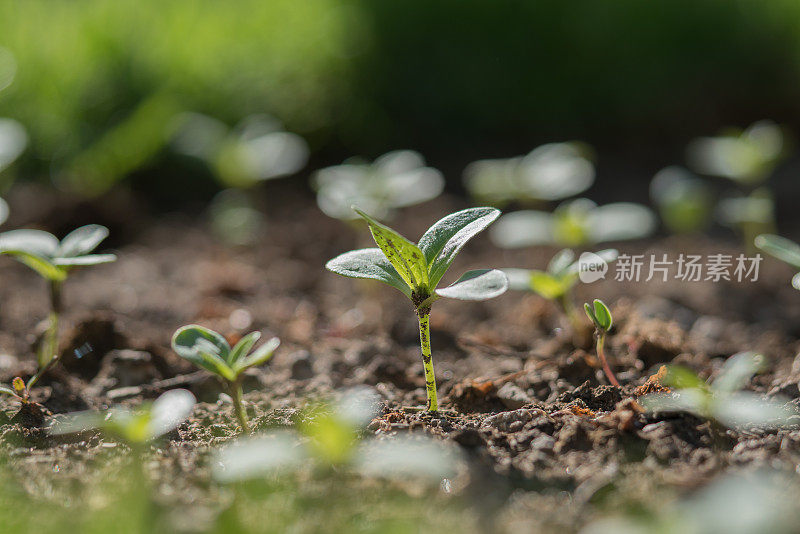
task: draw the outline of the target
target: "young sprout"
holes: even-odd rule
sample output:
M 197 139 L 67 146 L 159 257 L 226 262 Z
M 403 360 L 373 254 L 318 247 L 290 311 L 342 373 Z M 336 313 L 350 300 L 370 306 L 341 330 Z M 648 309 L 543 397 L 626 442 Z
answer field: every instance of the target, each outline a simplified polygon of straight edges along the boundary
M 591 149 L 582 143 L 574 142 L 545 144 L 535 149 L 525 156 L 505 159 L 496 159 L 476 161 L 467 166 L 464 172 L 464 183 L 471 196 L 478 201 L 495 205 L 502 205 L 516 201 L 531 201 L 535 202 L 561 200 L 581 193 L 591 186 L 595 178 L 595 170 L 590 157 Z
M 296 134 L 284 131 L 283 126 L 277 119 L 267 115 L 253 115 L 246 118 L 233 129 L 217 119 L 195 112 L 185 112 L 176 117 L 171 142 L 173 148 L 178 152 L 204 161 L 215 174 L 220 182 L 228 187 L 247 188 L 264 181 L 295 174 L 307 164 L 310 149 L 304 139 Z
M 785 262 L 797 269 L 800 269 L 800 246 L 793 242 L 783 237 L 772 234 L 762 234 L 755 238 L 754 243 L 756 247 Z M 792 286 L 796 289 L 800 290 L 800 273 L 797 273 L 792 280 Z
M 732 130 L 728 133 L 715 137 L 705 137 L 694 140 L 687 148 L 687 159 L 690 166 L 698 173 L 707 175 L 724 177 L 749 187 L 755 187 L 762 183 L 771 175 L 775 168 L 786 155 L 784 134 L 782 128 L 773 122 L 764 120 L 755 123 L 743 131 Z
M 59 318 L 62 311 L 62 285 L 72 270 L 78 267 L 96 265 L 116 261 L 116 256 L 112 254 L 90 254 L 110 234 L 106 227 L 98 225 L 88 225 L 76 229 L 60 241 L 53 235 L 45 231 L 21 229 L 0 233 L 0 253 L 12 256 L 35 271 L 49 283 L 50 306 L 49 325 L 38 354 L 38 372 L 27 384 L 23 397 L 27 400 L 27 392 L 48 368 L 54 364 L 58 356 L 58 338 Z
M 368 224 L 374 239 L 379 248 L 368 248 L 347 252 L 329 261 L 325 267 L 331 271 L 347 277 L 379 280 L 399 290 L 411 300 L 416 310 L 419 322 L 421 350 L 425 374 L 428 403 L 426 408 L 431 412 L 438 411 L 437 391 L 431 352 L 429 325 L 431 306 L 439 297 L 476 301 L 493 298 L 505 292 L 509 283 L 505 274 L 495 268 L 469 271 L 447 288 L 437 289 L 440 281 L 464 245 L 475 235 L 484 229 L 498 217 L 500 212 L 493 208 L 482 207 L 466 209 L 444 217 L 428 229 L 416 245 L 390 228 L 380 223 L 359 209 L 353 208 Z
M 562 203 L 552 213 L 534 210 L 524 210 L 505 214 L 491 230 L 490 236 L 495 244 L 503 248 L 518 248 L 537 245 L 579 246 L 611 241 L 634 239 L 647 236 L 656 229 L 656 217 L 650 209 L 639 204 L 623 202 L 597 206 L 593 201 L 583 198 Z
M 606 305 L 599 299 L 593 300 L 593 306 L 588 303 L 584 303 L 584 308 L 587 315 L 595 327 L 596 347 L 596 351 L 604 372 L 610 383 L 614 386 L 620 386 L 620 385 L 609 365 L 606 357 L 604 348 L 606 336 L 613 324 L 613 319 L 610 311 Z
M 318 403 L 304 410 L 299 417 L 295 431 L 279 430 L 237 440 L 219 451 L 213 464 L 215 478 L 222 482 L 233 482 L 256 478 L 277 472 L 296 469 L 310 465 L 327 470 L 331 468 L 353 470 L 365 476 L 430 478 L 439 481 L 454 474 L 459 460 L 458 450 L 425 436 L 408 435 L 401 438 L 364 439 L 364 427 L 376 416 L 379 399 L 372 390 L 361 389 L 347 393 L 335 403 Z
M 784 403 L 777 399 L 764 399 L 756 393 L 740 391 L 754 375 L 763 370 L 766 361 L 762 355 L 751 352 L 743 352 L 733 356 L 726 361 L 717 378 L 709 385 L 689 369 L 679 366 L 668 366 L 667 374 L 663 380 L 664 384 L 675 389 L 669 393 L 656 393 L 644 396 L 638 400 L 649 412 L 689 412 L 703 418 L 718 422 L 729 427 L 750 424 L 778 427 L 786 424 L 787 420 L 794 412 L 784 407 Z
M 198 325 L 188 325 L 176 330 L 172 340 L 173 350 L 181 357 L 217 376 L 223 383 L 227 392 L 232 400 L 236 416 L 243 430 L 248 433 L 250 429 L 242 398 L 242 374 L 246 369 L 263 364 L 269 360 L 280 343 L 278 337 L 273 337 L 251 352 L 255 344 L 261 337 L 260 332 L 253 332 L 245 336 L 232 348 L 221 334 Z
M 127 408 L 114 408 L 105 412 L 82 412 L 52 419 L 49 429 L 55 435 L 74 433 L 97 428 L 113 438 L 120 439 L 139 452 L 147 444 L 178 427 L 190 414 L 195 404 L 195 399 L 191 392 L 183 389 L 174 389 L 164 393 L 152 403 L 145 403 L 137 410 L 133 411 Z
M 743 238 L 745 246 L 751 253 L 754 240 L 759 234 L 775 232 L 774 200 L 771 191 L 764 186 L 753 191 L 748 196 L 735 196 L 723 199 L 719 203 L 717 213 L 720 222 L 737 230 Z
M 521 269 L 502 269 L 509 279 L 509 288 L 513 290 L 532 291 L 544 298 L 557 304 L 570 322 L 575 332 L 581 332 L 584 328 L 584 323 L 573 302 L 572 291 L 580 279 L 580 272 L 601 272 L 607 264 L 616 260 L 619 252 L 615 249 L 608 249 L 593 253 L 585 253 L 576 261 L 574 251 L 565 248 L 559 252 L 551 259 L 546 271 Z
M 711 221 L 714 209 L 714 198 L 709 184 L 682 167 L 671 166 L 663 169 L 656 174 L 650 184 L 650 195 L 653 201 L 658 208 L 662 220 L 667 229 L 673 233 L 679 234 L 699 232 L 707 228 Z
M 318 206 L 328 216 L 344 220 L 350 220 L 359 218 L 351 209 L 352 204 L 358 205 L 378 218 L 387 218 L 392 216 L 395 209 L 418 204 L 433 199 L 440 195 L 444 187 L 444 178 L 438 170 L 425 166 L 424 158 L 418 153 L 410 150 L 400 150 L 387 153 L 370 164 L 359 160 L 348 160 L 344 164 L 319 170 L 312 178 L 312 186 L 316 189 Z

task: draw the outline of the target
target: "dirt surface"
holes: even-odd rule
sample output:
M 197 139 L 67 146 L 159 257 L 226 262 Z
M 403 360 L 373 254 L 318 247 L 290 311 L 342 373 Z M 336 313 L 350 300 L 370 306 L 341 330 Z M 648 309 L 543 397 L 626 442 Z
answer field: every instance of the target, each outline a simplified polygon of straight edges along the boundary
M 469 476 L 456 493 L 471 511 L 462 521 L 493 531 L 575 531 L 599 513 L 635 503 L 649 509 L 701 486 L 725 470 L 766 466 L 793 471 L 800 457 L 800 422 L 778 432 L 749 427 L 726 430 L 690 415 L 646 415 L 636 401 L 647 380 L 663 363 L 684 363 L 705 378 L 714 378 L 727 357 L 742 350 L 760 350 L 770 362 L 768 370 L 751 381 L 748 390 L 800 403 L 798 345 L 800 330 L 800 297 L 790 286 L 791 270 L 775 261 L 764 260 L 759 283 L 710 282 L 622 283 L 610 279 L 577 288 L 576 303 L 598 297 L 609 303 L 616 321 L 606 349 L 623 387 L 608 386 L 590 346 L 577 346 L 556 307 L 531 294 L 510 293 L 486 303 L 436 302 L 431 317 L 431 338 L 442 412 L 437 416 L 421 413 L 426 394 L 413 309 L 400 293 L 382 284 L 344 279 L 325 271 L 324 262 L 343 251 L 370 245 L 368 231 L 325 218 L 307 195 L 277 185 L 263 200 L 267 225 L 254 247 L 228 247 L 210 234 L 203 214 L 169 214 L 155 218 L 139 215 L 128 197 L 110 198 L 104 208 L 40 195 L 33 208 L 30 189 L 19 189 L 9 196 L 14 217 L 5 228 L 39 226 L 63 235 L 68 226 L 96 221 L 113 229 L 108 245 L 120 256 L 116 263 L 76 272 L 66 283 L 60 364 L 42 381 L 33 398 L 54 414 L 142 402 L 176 386 L 190 389 L 200 401 L 191 418 L 157 452 L 152 477 L 172 489 L 161 491 L 163 500 L 193 511 L 176 530 L 197 531 L 197 525 L 226 512 L 225 491 L 209 482 L 207 451 L 236 436 L 238 427 L 216 381 L 170 352 L 169 341 L 176 327 L 195 322 L 224 333 L 232 340 L 254 329 L 283 340 L 271 363 L 248 373 L 244 395 L 257 429 L 291 425 L 304 404 L 350 386 L 369 385 L 383 398 L 381 411 L 364 432 L 378 436 L 421 431 L 458 445 L 469 460 Z M 70 440 L 52 437 L 19 416 L 16 402 L 4 397 L 0 403 L 8 421 L 0 428 L 11 474 L 38 493 L 43 485 L 80 480 L 86 464 L 114 453 L 97 434 Z M 45 285 L 32 271 L 9 259 L 0 260 L 0 383 L 35 372 L 33 350 L 47 313 Z M 444 281 L 456 279 L 465 269 L 487 267 L 543 268 L 555 250 L 543 248 L 509 252 L 498 250 L 483 235 L 470 242 Z M 740 253 L 733 241 L 663 238 L 617 245 L 622 252 L 643 254 Z M 405 211 L 391 225 L 415 241 L 434 220 L 466 204 L 445 198 Z M 60 466 L 57 482 L 46 478 L 55 465 Z

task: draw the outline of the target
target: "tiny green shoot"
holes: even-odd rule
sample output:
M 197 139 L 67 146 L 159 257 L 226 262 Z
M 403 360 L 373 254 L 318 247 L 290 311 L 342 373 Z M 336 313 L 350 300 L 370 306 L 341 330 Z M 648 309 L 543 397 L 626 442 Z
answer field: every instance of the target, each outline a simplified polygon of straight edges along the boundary
M 625 202 L 613 203 L 601 206 L 586 198 L 580 198 L 561 203 L 552 213 L 536 210 L 523 210 L 504 214 L 490 232 L 490 236 L 496 245 L 503 248 L 519 248 L 540 245 L 554 245 L 568 247 L 580 246 L 612 241 L 636 239 L 650 235 L 656 228 L 656 217 L 652 210 L 640 204 Z
M 650 195 L 660 214 L 664 226 L 674 234 L 688 234 L 702 231 L 708 227 L 713 216 L 715 199 L 709 184 L 686 169 L 678 166 L 671 166 L 663 169 L 656 174 L 650 184 Z
M 39 350 L 38 359 L 38 371 L 28 382 L 21 398 L 27 399 L 27 393 L 47 369 L 55 363 L 58 357 L 58 338 L 59 320 L 62 309 L 62 285 L 72 270 L 79 267 L 108 263 L 117 260 L 114 254 L 91 254 L 95 249 L 109 234 L 107 227 L 97 225 L 88 225 L 77 228 L 60 241 L 52 234 L 38 230 L 21 229 L 0 233 L 0 254 L 8 254 L 32 269 L 48 282 L 50 301 L 49 325 Z
M 398 150 L 384 154 L 371 163 L 356 159 L 347 160 L 341 165 L 325 168 L 316 172 L 312 179 L 312 185 L 317 192 L 317 205 L 327 216 L 342 220 L 353 220 L 359 218 L 350 207 L 355 204 L 376 217 L 384 219 L 392 217 L 396 209 L 422 203 L 440 195 L 444 188 L 444 178 L 438 170 L 427 166 L 421 154 L 410 150 Z
M 427 409 L 431 412 L 438 412 L 437 391 L 431 352 L 429 322 L 431 305 L 441 297 L 472 301 L 478 301 L 497 297 L 506 291 L 508 284 L 507 275 L 496 269 L 469 270 L 450 286 L 437 290 L 440 281 L 464 245 L 474 236 L 483 230 L 499 216 L 499 210 L 486 207 L 466 209 L 446 216 L 428 229 L 416 245 L 392 229 L 380 223 L 359 209 L 353 208 L 368 224 L 374 239 L 379 248 L 370 248 L 351 251 L 338 256 L 327 263 L 326 268 L 333 272 L 347 277 L 374 279 L 387 284 L 399 290 L 411 300 L 415 308 L 419 323 L 421 349 L 426 381 Z
M 509 290 L 531 291 L 550 301 L 555 302 L 559 307 L 572 326 L 574 332 L 579 332 L 585 329 L 585 323 L 574 304 L 572 294 L 573 289 L 579 280 L 580 269 L 606 264 L 615 261 L 619 252 L 615 249 L 608 249 L 592 253 L 586 253 L 579 259 L 575 259 L 575 253 L 569 249 L 563 249 L 554 256 L 549 263 L 546 270 L 508 269 L 502 269 L 509 279 Z
M 790 240 L 774 234 L 762 234 L 755 238 L 754 243 L 756 247 L 799 270 L 800 270 L 800 245 L 797 244 Z M 800 290 L 800 273 L 797 273 L 792 280 L 792 286 L 796 289 Z
M 741 391 L 754 375 L 762 371 L 765 366 L 765 359 L 762 355 L 751 352 L 743 352 L 730 357 L 725 363 L 715 380 L 708 384 L 690 369 L 675 365 L 668 366 L 666 375 L 661 381 L 674 390 L 670 392 L 656 393 L 640 397 L 639 402 L 650 412 L 688 412 L 730 427 L 741 425 L 762 425 L 776 427 L 786 424 L 788 417 L 794 414 L 779 398 L 766 399 L 753 392 Z
M 271 338 L 253 351 L 254 346 L 261 336 L 260 332 L 253 332 L 243 336 L 233 348 L 221 334 L 198 325 L 188 325 L 176 330 L 172 340 L 173 350 L 181 357 L 217 376 L 223 383 L 227 392 L 232 400 L 236 416 L 243 430 L 248 433 L 250 429 L 242 398 L 242 373 L 249 368 L 263 364 L 269 360 L 280 343 L 277 337 Z
M 136 410 L 119 407 L 102 412 L 81 412 L 52 418 L 48 429 L 53 434 L 58 435 L 67 434 L 94 429 L 99 429 L 110 437 L 121 440 L 137 451 L 161 436 L 177 428 L 190 414 L 195 404 L 195 399 L 191 392 L 183 389 L 174 389 L 164 393 L 151 403 L 144 403 Z
M 610 383 L 614 386 L 620 386 L 620 385 L 609 365 L 605 353 L 605 340 L 608 333 L 613 325 L 613 319 L 609 309 L 600 299 L 595 299 L 592 305 L 585 303 L 584 308 L 587 315 L 595 327 L 596 347 L 597 356 L 601 363 L 604 372 Z

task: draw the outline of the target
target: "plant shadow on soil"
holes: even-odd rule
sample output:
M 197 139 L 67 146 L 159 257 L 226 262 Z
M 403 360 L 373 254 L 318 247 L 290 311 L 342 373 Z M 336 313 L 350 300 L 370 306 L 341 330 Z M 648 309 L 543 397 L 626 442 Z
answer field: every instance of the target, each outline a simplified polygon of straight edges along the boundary
M 800 458 L 800 424 L 777 431 L 751 427 L 725 431 L 691 415 L 652 416 L 639 411 L 634 393 L 662 363 L 682 363 L 713 379 L 725 358 L 741 350 L 759 350 L 771 361 L 769 371 L 754 378 L 747 388 L 769 396 L 782 395 L 800 404 L 800 360 L 796 360 L 800 301 L 787 282 L 792 274 L 778 262 L 765 261 L 758 283 L 621 283 L 610 279 L 578 288 L 579 299 L 601 298 L 611 305 L 616 323 L 606 349 L 623 387 L 606 386 L 589 346 L 575 346 L 555 309 L 535 296 L 510 293 L 487 303 L 436 303 L 431 319 L 431 337 L 443 413 L 437 417 L 408 408 L 425 406 L 425 394 L 414 312 L 400 295 L 375 283 L 354 283 L 324 271 L 324 261 L 346 250 L 368 245 L 367 233 L 324 218 L 308 196 L 281 187 L 267 202 L 265 232 L 252 248 L 227 247 L 211 236 L 200 216 L 185 214 L 133 219 L 126 209 L 96 208 L 97 222 L 116 228 L 119 262 L 76 273 L 66 284 L 61 364 L 43 379 L 33 398 L 53 414 L 124 404 L 134 406 L 176 386 L 189 389 L 201 400 L 189 421 L 146 454 L 145 468 L 156 499 L 124 497 L 144 490 L 132 487 L 124 447 L 92 433 L 58 439 L 18 417 L 15 402 L 3 398 L 2 445 L 4 488 L 0 495 L 8 522 L 19 533 L 33 527 L 23 519 L 35 517 L 39 533 L 73 525 L 82 532 L 107 532 L 108 525 L 124 524 L 131 532 L 148 531 L 133 502 L 156 514 L 155 530 L 196 532 L 381 531 L 575 531 L 602 512 L 627 508 L 655 509 L 729 470 L 770 466 L 792 471 Z M 313 472 L 231 486 L 217 485 L 208 474 L 211 450 L 236 436 L 235 422 L 216 381 L 171 353 L 168 342 L 176 327 L 197 322 L 234 338 L 252 329 L 280 337 L 283 343 L 270 365 L 247 372 L 245 398 L 257 430 L 288 425 L 306 403 L 352 386 L 371 385 L 383 399 L 381 411 L 364 432 L 368 437 L 421 432 L 458 446 L 469 461 L 468 475 L 452 490 Z M 34 372 L 33 348 L 47 310 L 43 283 L 21 265 L 3 260 L 0 264 L 0 381 Z M 458 267 L 544 267 L 555 250 L 499 251 L 481 235 L 457 258 Z M 733 245 L 708 240 L 668 238 L 618 245 L 622 252 L 643 254 L 740 253 Z M 33 213 L 14 200 L 30 194 L 24 191 L 9 196 L 17 225 L 41 223 L 51 231 L 68 225 L 64 214 L 79 212 L 70 202 L 44 196 Z M 412 240 L 443 214 L 463 206 L 459 200 L 447 197 L 406 211 L 392 224 Z

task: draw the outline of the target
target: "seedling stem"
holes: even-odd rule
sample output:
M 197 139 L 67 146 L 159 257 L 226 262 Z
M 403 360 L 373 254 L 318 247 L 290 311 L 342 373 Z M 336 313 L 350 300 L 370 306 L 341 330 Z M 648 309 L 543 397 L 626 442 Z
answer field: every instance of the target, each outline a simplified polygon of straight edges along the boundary
M 229 385 L 229 393 L 232 399 L 236 416 L 244 432 L 249 432 L 250 430 L 248 419 L 243 403 L 242 396 L 243 398 L 241 380 L 237 380 Z
M 597 343 L 596 346 L 597 355 L 601 362 L 603 370 L 610 383 L 614 386 L 620 386 L 620 385 L 609 365 L 605 353 L 604 348 L 606 336 L 606 332 L 602 330 L 598 330 L 595 334 Z
M 416 309 L 419 321 L 421 351 L 424 367 L 426 385 L 426 389 L 428 401 L 427 408 L 429 412 L 438 412 L 438 405 L 437 390 L 431 351 L 429 322 L 430 314 L 430 307 Z

